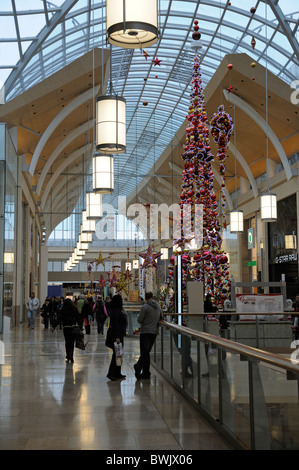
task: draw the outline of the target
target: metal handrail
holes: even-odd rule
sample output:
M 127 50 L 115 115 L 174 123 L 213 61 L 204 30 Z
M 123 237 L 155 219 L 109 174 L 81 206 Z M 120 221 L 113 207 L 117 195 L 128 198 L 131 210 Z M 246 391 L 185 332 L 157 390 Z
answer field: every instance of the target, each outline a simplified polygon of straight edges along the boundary
M 290 359 L 252 347 L 238 343 L 203 332 L 197 331 L 192 329 L 167 322 L 163 320 L 159 324 L 178 333 L 188 335 L 195 339 L 199 339 L 213 344 L 234 353 L 249 357 L 254 360 L 264 362 L 273 366 L 282 368 L 294 374 L 299 376 L 299 365 L 293 363 Z

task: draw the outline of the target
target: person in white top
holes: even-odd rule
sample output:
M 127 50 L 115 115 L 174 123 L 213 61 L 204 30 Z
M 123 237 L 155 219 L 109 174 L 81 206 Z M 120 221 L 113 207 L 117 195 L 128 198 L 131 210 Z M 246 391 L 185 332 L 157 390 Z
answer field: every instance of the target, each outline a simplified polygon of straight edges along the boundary
M 35 293 L 33 292 L 32 292 L 26 303 L 27 313 L 28 328 L 30 329 L 30 328 L 34 329 L 35 325 L 36 312 L 40 305 L 39 299 L 35 297 Z

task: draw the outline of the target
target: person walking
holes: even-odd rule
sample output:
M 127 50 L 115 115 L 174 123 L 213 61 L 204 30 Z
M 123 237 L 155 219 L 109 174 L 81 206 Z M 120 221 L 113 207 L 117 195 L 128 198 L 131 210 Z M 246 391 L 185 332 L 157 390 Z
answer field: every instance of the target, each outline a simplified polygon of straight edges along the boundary
M 116 355 L 114 345 L 114 343 L 122 343 L 122 347 L 124 347 L 124 336 L 126 335 L 127 319 L 127 315 L 123 308 L 123 303 L 122 298 L 120 294 L 116 294 L 111 300 L 110 319 L 110 323 L 109 328 L 107 332 L 106 346 L 112 349 L 113 352 L 108 372 L 107 377 L 108 378 L 113 381 L 120 378 L 122 379 L 126 378 L 126 375 L 121 374 L 121 366 L 116 365 Z
M 34 292 L 32 292 L 26 303 L 27 313 L 28 330 L 29 328 L 34 329 L 35 327 L 35 323 L 36 313 L 40 305 L 39 299 L 36 297 Z
M 97 325 L 97 330 L 98 334 L 104 334 L 104 325 L 107 318 L 107 313 L 105 305 L 100 295 L 95 304 L 95 314 Z
M 83 326 L 82 323 L 82 319 L 76 307 L 73 303 L 71 299 L 67 298 L 64 302 L 62 307 L 59 313 L 59 317 L 56 326 L 52 327 L 52 331 L 54 331 L 57 325 L 61 322 L 63 328 L 63 332 L 65 341 L 66 362 L 74 364 L 74 356 L 75 336 L 73 332 L 73 328 L 77 326 L 82 330 Z
M 57 309 L 58 311 L 57 302 L 55 296 L 52 296 L 48 304 L 48 314 L 51 327 L 56 327 L 58 319 L 57 316 Z
M 93 301 L 92 297 L 88 297 L 85 301 L 82 307 L 81 314 L 82 317 L 84 322 L 85 330 L 86 334 L 90 334 L 91 329 L 90 322 L 93 316 L 93 311 L 92 309 L 93 305 Z
M 135 372 L 135 377 L 138 379 L 142 378 L 145 379 L 150 379 L 150 353 L 156 339 L 158 332 L 158 325 L 159 321 L 163 320 L 163 313 L 160 305 L 153 297 L 153 293 L 148 291 L 145 295 L 145 302 L 142 306 L 139 314 L 137 320 L 140 325 L 140 356 L 137 362 L 134 366 Z

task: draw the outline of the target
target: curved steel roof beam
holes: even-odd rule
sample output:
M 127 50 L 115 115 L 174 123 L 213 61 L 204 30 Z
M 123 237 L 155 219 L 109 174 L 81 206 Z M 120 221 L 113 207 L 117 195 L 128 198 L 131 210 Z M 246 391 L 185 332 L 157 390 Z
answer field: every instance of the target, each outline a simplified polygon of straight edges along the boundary
M 269 2 L 268 1 L 270 8 L 271 8 L 281 27 L 285 36 L 286 36 L 298 60 L 299 60 L 299 46 L 298 42 L 295 37 L 295 36 L 286 20 L 282 11 L 278 4 L 278 0 L 273 0 Z
M 51 200 L 53 201 L 59 195 L 64 195 L 65 199 L 67 196 L 69 189 L 73 187 L 75 181 L 78 187 L 78 178 L 72 174 L 72 176 L 70 176 L 71 181 L 67 181 L 67 182 L 63 179 L 56 185 L 55 186 L 54 190 L 52 190 L 52 198 L 47 200 L 47 201 L 44 208 L 44 212 L 46 213 L 51 210 Z M 77 173 L 81 178 L 82 169 L 80 164 L 79 167 L 75 169 L 77 170 L 76 171 L 72 170 L 73 173 Z
M 259 195 L 259 194 L 255 179 L 250 169 L 250 168 L 245 159 L 239 151 L 231 141 L 229 144 L 229 148 L 241 165 L 246 174 L 251 186 L 253 193 L 253 194 L 256 199 Z
M 51 167 L 59 156 L 63 151 L 72 141 L 82 134 L 88 131 L 90 127 L 90 122 L 86 122 L 80 126 L 75 129 L 72 133 L 59 144 L 49 158 L 48 158 L 39 178 L 37 188 L 36 190 L 38 195 L 40 194 L 45 179 Z
M 45 131 L 37 145 L 33 155 L 29 169 L 29 173 L 33 176 L 35 171 L 36 166 L 40 155 L 46 143 L 60 123 L 64 121 L 72 112 L 87 101 L 94 98 L 98 90 L 89 89 L 85 92 L 77 97 L 71 102 L 54 118 Z
M 32 58 L 39 50 L 44 42 L 56 27 L 59 24 L 63 22 L 67 14 L 71 9 L 77 2 L 77 0 L 65 0 L 62 6 L 57 13 L 53 15 L 49 22 L 41 31 L 34 42 L 31 44 L 23 56 L 19 61 L 15 69 L 11 73 L 5 83 L 5 89 L 7 95 L 22 73 L 27 64 L 29 63 Z
M 271 128 L 261 116 L 247 103 L 241 98 L 229 92 L 225 89 L 223 92 L 227 101 L 235 105 L 248 115 L 266 134 L 268 128 L 268 135 L 274 147 L 278 154 L 285 171 L 286 177 L 289 181 L 292 177 L 292 171 L 286 155 L 284 150 L 279 140 L 274 132 Z
M 70 164 L 74 162 L 80 157 L 86 153 L 86 147 L 86 146 L 83 147 L 79 149 L 78 149 L 69 156 L 56 170 L 52 176 L 46 187 L 41 200 L 41 207 L 44 208 L 45 206 L 46 201 L 48 197 L 52 187 L 55 183 L 57 179 L 60 175 Z M 89 153 L 93 147 L 91 143 L 88 149 L 87 148 L 87 153 Z
M 52 197 L 57 197 L 55 196 L 59 193 L 64 193 L 66 197 L 67 196 L 68 186 L 75 179 L 80 175 L 81 179 L 82 177 L 82 165 L 79 165 L 74 168 L 74 166 L 71 170 L 71 173 L 65 173 L 65 178 L 62 178 L 56 185 L 55 183 L 55 187 L 52 191 Z M 48 200 L 45 205 L 44 210 L 46 213 L 49 208 L 50 201 Z

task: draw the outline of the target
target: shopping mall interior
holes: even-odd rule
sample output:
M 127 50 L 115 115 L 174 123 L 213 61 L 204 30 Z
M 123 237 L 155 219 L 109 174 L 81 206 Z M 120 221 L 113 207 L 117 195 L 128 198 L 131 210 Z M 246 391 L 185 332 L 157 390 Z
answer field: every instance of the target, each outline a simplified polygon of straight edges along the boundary
M 115 457 L 123 452 L 159 451 L 184 456 L 204 450 L 299 450 L 299 312 L 299 274 L 298 245 L 299 219 L 299 12 L 296 0 L 257 0 L 250 2 L 219 0 L 30 0 L 1 0 L 0 11 L 0 444 L 1 450 L 102 450 Z M 79 298 L 96 306 L 97 299 L 110 300 L 120 294 L 127 319 L 121 361 L 122 379 L 110 380 L 107 374 L 113 350 L 105 345 L 110 319 L 108 312 L 103 331 L 99 331 L 95 310 L 83 320 L 84 348 L 75 347 L 74 362 L 65 361 L 65 327 L 46 323 L 49 299 L 55 298 L 55 316 L 67 298 L 77 307 Z M 137 319 L 150 291 L 163 312 L 151 354 L 150 377 L 140 378 L 134 366 L 140 355 L 142 328 Z M 31 294 L 38 300 L 34 322 L 28 301 Z

